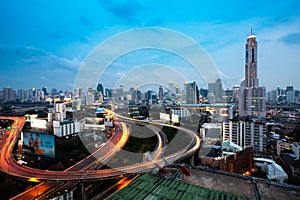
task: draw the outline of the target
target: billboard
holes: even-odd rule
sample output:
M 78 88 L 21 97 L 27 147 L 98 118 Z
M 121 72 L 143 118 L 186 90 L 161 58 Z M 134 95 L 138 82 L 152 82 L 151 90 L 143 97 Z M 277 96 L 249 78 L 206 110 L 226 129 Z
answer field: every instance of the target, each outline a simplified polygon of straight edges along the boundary
M 22 134 L 24 135 L 22 136 L 23 142 L 23 149 L 27 149 L 27 150 L 31 151 L 31 153 L 38 155 L 42 155 L 51 157 L 55 157 L 55 139 L 54 135 L 43 134 L 30 132 L 24 132 Z

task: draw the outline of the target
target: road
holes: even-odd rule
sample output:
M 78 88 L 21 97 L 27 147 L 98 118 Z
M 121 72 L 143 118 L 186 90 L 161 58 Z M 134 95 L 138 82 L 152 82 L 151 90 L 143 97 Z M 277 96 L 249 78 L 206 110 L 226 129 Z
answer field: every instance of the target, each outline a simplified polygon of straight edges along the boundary
M 103 163 L 113 155 L 124 146 L 128 138 L 128 131 L 124 131 L 124 135 L 122 130 L 117 129 L 116 131 L 108 141 L 107 143 L 92 154 L 64 171 L 78 171 L 82 170 L 95 169 L 99 163 Z M 36 186 L 14 197 L 12 200 L 29 200 L 35 198 L 41 198 L 47 199 L 51 196 L 56 195 L 59 193 L 62 194 L 67 191 L 71 191 L 72 189 L 76 187 L 77 183 L 66 183 L 60 182 L 62 183 L 48 182 L 42 182 Z M 122 128 L 124 128 L 124 124 L 121 124 Z
M 80 169 L 75 167 L 65 171 L 53 171 L 33 169 L 19 164 L 12 158 L 12 150 L 14 145 L 17 140 L 17 136 L 23 126 L 25 121 L 23 118 L 9 117 L 0 117 L 0 119 L 10 119 L 14 120 L 12 127 L 18 127 L 18 129 L 13 129 L 7 132 L 6 136 L 1 138 L 1 142 L 0 143 L 2 146 L 0 154 L 0 169 L 5 172 L 13 176 L 34 180 L 45 181 L 62 181 L 71 182 L 113 178 L 120 177 L 126 174 L 134 174 L 142 172 L 148 172 L 154 169 L 159 165 L 164 165 L 164 162 L 162 158 L 164 144 L 159 145 L 158 150 L 158 154 L 156 154 L 155 159 L 148 162 L 133 164 L 135 165 L 121 167 L 112 169 L 97 170 L 83 171 L 84 169 L 80 171 L 73 171 Z M 200 148 L 200 139 L 197 134 L 189 130 L 183 128 L 170 125 L 167 125 L 185 132 L 190 136 L 191 140 L 189 146 L 179 149 L 178 151 L 164 157 L 166 159 L 171 163 L 179 159 L 190 155 Z M 53 186 L 53 182 L 48 183 L 42 183 L 38 190 L 32 190 L 33 195 L 35 197 L 41 193 L 45 193 Z M 83 166 L 87 166 L 87 163 L 94 163 L 90 161 L 86 161 L 79 163 Z M 154 124 L 166 126 L 167 124 L 153 123 Z M 128 131 L 125 125 L 124 131 Z M 86 168 L 92 167 L 91 165 Z M 126 136 L 129 133 L 125 133 Z

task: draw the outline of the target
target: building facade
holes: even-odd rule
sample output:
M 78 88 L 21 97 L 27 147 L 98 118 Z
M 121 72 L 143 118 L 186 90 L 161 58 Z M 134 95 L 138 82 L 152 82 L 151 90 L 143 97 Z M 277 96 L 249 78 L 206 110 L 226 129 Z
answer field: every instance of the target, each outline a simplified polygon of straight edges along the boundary
M 198 104 L 199 102 L 199 92 L 198 87 L 195 81 L 191 83 L 185 83 L 185 91 L 186 103 L 189 104 Z
M 256 38 L 251 29 L 251 34 L 247 38 L 245 49 L 246 53 L 245 60 L 245 78 L 241 85 L 239 92 L 239 116 L 254 116 L 265 117 L 266 113 L 266 91 L 265 87 L 259 87 L 259 80 L 257 74 L 257 43 Z
M 244 148 L 248 146 L 252 146 L 254 150 L 262 152 L 266 150 L 266 144 L 267 140 L 266 131 L 266 125 L 252 122 L 240 121 L 230 121 L 228 122 L 223 122 L 223 127 L 222 140 L 228 140 Z

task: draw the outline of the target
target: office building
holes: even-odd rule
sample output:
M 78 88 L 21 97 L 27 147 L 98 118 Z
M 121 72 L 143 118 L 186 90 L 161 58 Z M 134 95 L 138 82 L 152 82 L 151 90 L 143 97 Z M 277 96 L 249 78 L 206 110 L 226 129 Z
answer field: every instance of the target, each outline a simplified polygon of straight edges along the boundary
M 102 84 L 100 82 L 97 86 L 97 92 L 102 94 L 103 97 L 104 95 L 104 88 Z
M 8 102 L 9 101 L 16 101 L 16 92 L 11 88 L 4 88 L 3 91 L 3 100 Z
M 185 91 L 186 103 L 189 104 L 198 104 L 199 102 L 199 92 L 198 87 L 195 81 L 191 83 L 185 83 Z
M 267 101 L 273 105 L 277 104 L 278 100 L 278 95 L 277 90 L 272 90 L 268 92 L 267 95 Z
M 293 88 L 293 86 L 287 86 L 286 91 L 286 102 L 289 104 L 295 103 L 295 92 Z

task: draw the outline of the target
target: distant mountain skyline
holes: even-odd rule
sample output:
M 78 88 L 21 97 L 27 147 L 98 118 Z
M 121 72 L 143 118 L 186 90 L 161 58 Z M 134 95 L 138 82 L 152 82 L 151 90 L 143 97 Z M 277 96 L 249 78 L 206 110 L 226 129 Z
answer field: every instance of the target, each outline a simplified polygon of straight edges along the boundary
M 279 1 L 278 3 L 265 1 L 223 1 L 217 2 L 172 1 L 172 3 L 155 0 L 146 2 L 130 0 L 118 1 L 92 0 L 84 3 L 75 1 L 71 3 L 56 0 L 48 1 L 31 0 L 27 1 L 16 0 L 18 1 L 2 0 L 0 4 L 0 21 L 1 25 L 0 38 L 0 88 L 9 87 L 16 89 L 25 89 L 43 87 L 72 90 L 80 66 L 92 50 L 100 43 L 121 32 L 136 28 L 157 27 L 175 30 L 193 39 L 204 48 L 219 70 L 224 89 L 230 88 L 235 85 L 240 85 L 240 81 L 244 78 L 245 52 L 245 42 L 252 26 L 258 42 L 258 76 L 261 86 L 266 86 L 268 91 L 278 86 L 285 88 L 290 85 L 296 89 L 300 89 L 300 82 L 298 78 L 300 70 L 300 8 L 300 1 L 296 0 Z M 152 63 L 167 65 L 178 71 L 184 69 L 189 65 L 185 61 L 167 52 L 156 50 L 144 50 L 125 55 L 112 62 L 104 77 L 100 80 L 105 86 L 111 88 L 115 86 L 113 80 L 118 80 L 134 67 Z M 192 73 L 187 71 L 184 75 L 189 82 L 196 81 L 200 87 L 207 88 L 206 83 Z

